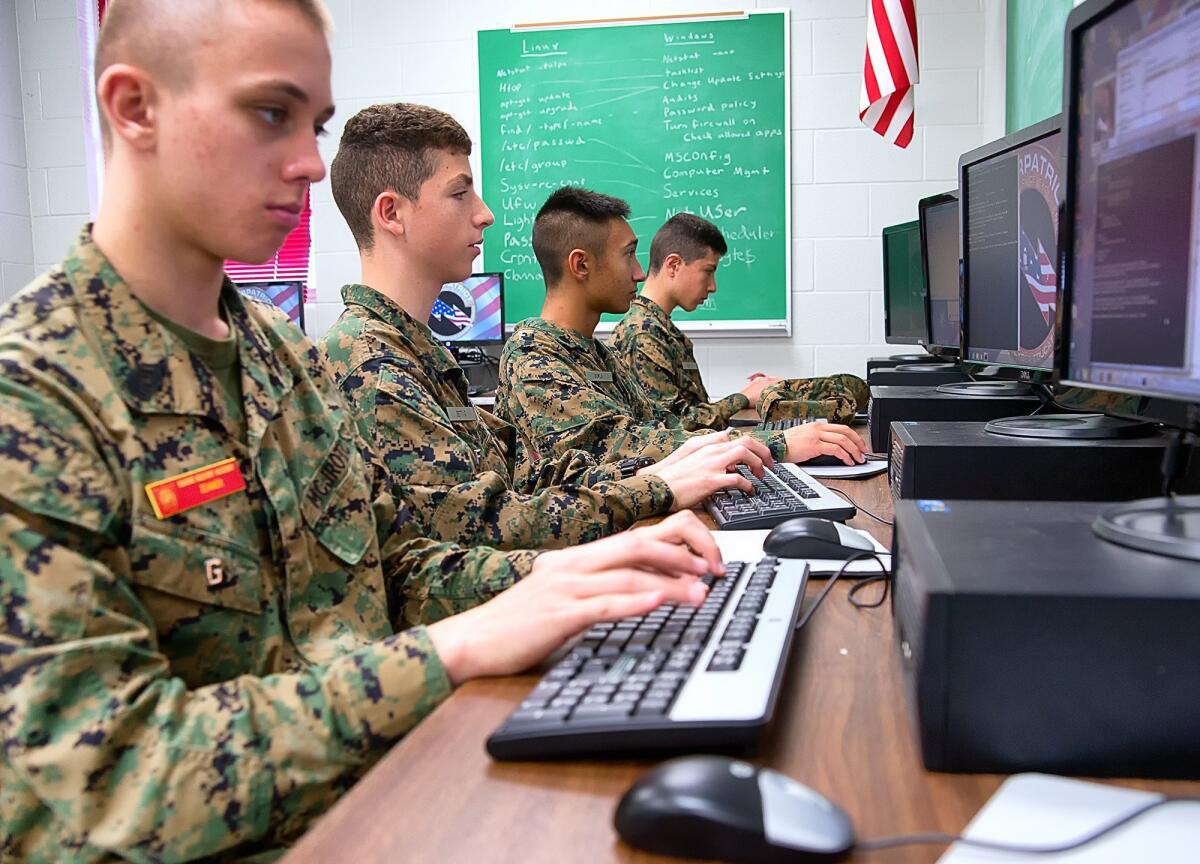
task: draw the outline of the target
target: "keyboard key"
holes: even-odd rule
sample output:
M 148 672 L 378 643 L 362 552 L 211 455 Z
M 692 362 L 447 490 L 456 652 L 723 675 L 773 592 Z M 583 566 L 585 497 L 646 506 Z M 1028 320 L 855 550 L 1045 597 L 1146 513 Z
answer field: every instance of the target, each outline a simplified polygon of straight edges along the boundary
M 594 721 L 607 721 L 627 717 L 632 713 L 634 706 L 630 703 L 611 703 L 607 704 L 588 704 L 582 705 L 571 714 L 571 720 L 572 724 Z

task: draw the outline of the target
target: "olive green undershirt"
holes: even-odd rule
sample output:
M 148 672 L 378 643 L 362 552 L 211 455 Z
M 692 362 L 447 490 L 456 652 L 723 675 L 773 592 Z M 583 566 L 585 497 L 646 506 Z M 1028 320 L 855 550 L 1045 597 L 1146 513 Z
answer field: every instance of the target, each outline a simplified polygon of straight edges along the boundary
M 239 427 L 243 425 L 241 374 L 236 328 L 230 325 L 230 338 L 222 340 L 212 339 L 166 318 L 143 304 L 148 314 L 181 341 L 189 351 L 198 357 L 216 378 L 227 397 L 226 403 L 231 418 Z M 222 303 L 220 309 L 222 319 L 228 323 L 230 316 Z

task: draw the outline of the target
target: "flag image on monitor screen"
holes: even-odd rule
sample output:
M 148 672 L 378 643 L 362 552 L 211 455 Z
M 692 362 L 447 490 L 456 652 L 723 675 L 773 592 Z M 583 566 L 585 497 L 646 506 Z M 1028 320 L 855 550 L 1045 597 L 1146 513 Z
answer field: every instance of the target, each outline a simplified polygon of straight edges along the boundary
M 303 310 L 304 284 L 298 281 L 272 281 L 270 282 L 250 282 L 237 284 L 238 291 L 245 297 L 275 306 L 285 313 L 291 321 L 303 330 L 304 326 Z
M 462 282 L 448 283 L 443 286 L 431 310 L 428 324 L 435 337 L 440 341 L 461 344 L 499 344 L 503 342 L 504 328 L 502 303 L 503 285 L 503 274 L 499 273 L 473 274 Z

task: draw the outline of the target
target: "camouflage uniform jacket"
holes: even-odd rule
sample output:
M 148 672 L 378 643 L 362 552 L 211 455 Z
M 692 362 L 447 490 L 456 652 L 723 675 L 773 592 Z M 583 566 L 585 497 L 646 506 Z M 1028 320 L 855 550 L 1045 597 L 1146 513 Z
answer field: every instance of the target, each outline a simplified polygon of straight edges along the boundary
M 390 537 L 394 508 L 387 493 L 376 495 L 349 416 L 315 346 L 277 312 L 242 300 L 228 282 L 222 299 L 238 338 L 244 423 L 231 420 L 231 401 L 209 371 L 147 313 L 86 233 L 68 257 L 0 310 L 0 603 L 0 859 L 176 861 L 238 848 L 240 854 L 285 843 L 328 807 L 398 738 L 449 693 L 450 684 L 423 626 L 392 635 L 388 601 L 405 604 L 407 614 L 435 617 L 478 602 L 527 571 L 533 554 L 470 550 Z M 159 496 L 158 518 L 145 485 L 231 459 L 246 488 L 171 515 L 169 495 Z
M 627 370 L 602 343 L 537 317 L 519 323 L 502 351 L 496 405 L 498 414 L 516 425 L 527 458 L 534 462 L 576 448 L 604 461 L 642 455 L 662 459 L 690 437 L 707 433 L 687 431 L 673 413 L 656 407 Z M 754 433 L 769 446 L 776 459 L 782 459 L 787 449 L 782 433 Z
M 615 327 L 610 341 L 613 353 L 635 376 L 648 397 L 677 416 L 684 428 L 691 430 L 725 428 L 734 414 L 751 406 L 749 399 L 743 393 L 735 393 L 718 401 L 710 401 L 695 358 L 693 342 L 675 324 L 668 313 L 652 300 L 640 295 L 634 298 L 629 311 Z
M 364 285 L 347 285 L 341 293 L 347 308 L 322 341 L 324 352 L 363 435 L 386 465 L 396 502 L 412 511 L 415 532 L 441 540 L 485 544 L 501 548 L 563 546 L 593 540 L 632 525 L 637 519 L 666 512 L 674 499 L 666 483 L 654 475 L 621 481 L 614 466 L 599 467 L 585 454 L 575 451 L 544 462 L 522 490 L 513 490 L 515 431 L 511 425 L 470 404 L 465 374 L 448 350 L 433 338 L 428 328 L 384 295 Z

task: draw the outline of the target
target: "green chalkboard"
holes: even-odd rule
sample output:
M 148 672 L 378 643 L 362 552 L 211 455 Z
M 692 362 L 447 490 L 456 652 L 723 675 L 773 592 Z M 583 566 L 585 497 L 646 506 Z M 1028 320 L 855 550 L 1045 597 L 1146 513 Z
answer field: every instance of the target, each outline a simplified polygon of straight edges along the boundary
M 790 285 L 790 141 L 788 117 L 789 69 L 787 14 L 776 12 L 724 18 L 533 29 L 479 31 L 482 194 L 496 214 L 496 224 L 484 234 L 484 267 L 506 273 L 505 315 L 510 325 L 540 312 L 545 287 L 530 245 L 532 219 L 548 195 L 562 184 L 580 185 L 628 200 L 644 267 L 653 234 L 668 217 L 683 210 L 708 218 L 723 230 L 730 248 L 718 272 L 718 292 L 692 314 L 676 314 L 680 326 L 693 331 L 788 329 Z
M 1058 113 L 1062 108 L 1064 31 L 1066 20 L 1073 6 L 1072 0 L 1008 0 L 1007 12 L 1006 132 L 1011 133 Z

